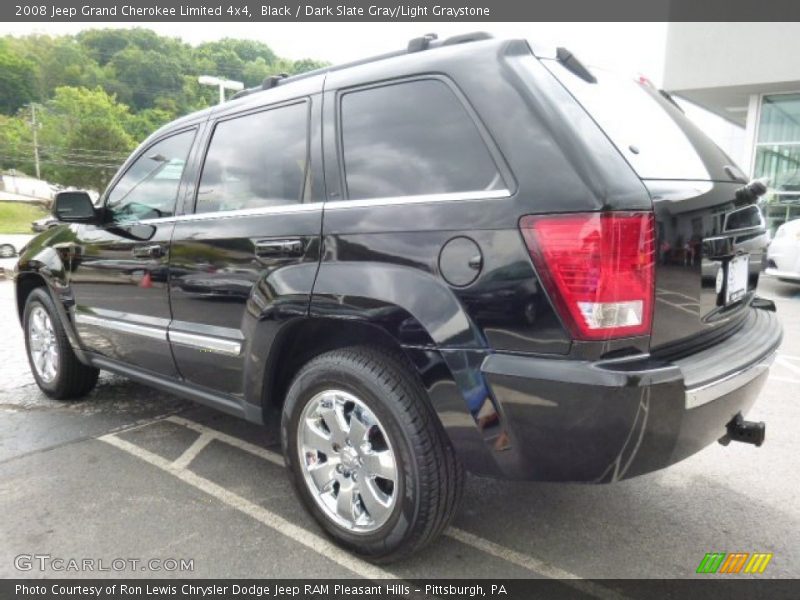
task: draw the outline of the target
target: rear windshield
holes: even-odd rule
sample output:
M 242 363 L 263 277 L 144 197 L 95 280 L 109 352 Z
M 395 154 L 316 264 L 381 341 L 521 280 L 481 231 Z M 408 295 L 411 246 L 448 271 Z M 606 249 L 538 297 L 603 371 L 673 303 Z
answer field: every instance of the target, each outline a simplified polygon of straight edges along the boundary
M 555 60 L 542 61 L 593 118 L 642 179 L 666 179 L 707 180 L 711 178 L 701 158 L 684 132 L 672 117 L 640 82 L 592 67 L 591 71 L 598 83 L 590 83 L 574 74 Z

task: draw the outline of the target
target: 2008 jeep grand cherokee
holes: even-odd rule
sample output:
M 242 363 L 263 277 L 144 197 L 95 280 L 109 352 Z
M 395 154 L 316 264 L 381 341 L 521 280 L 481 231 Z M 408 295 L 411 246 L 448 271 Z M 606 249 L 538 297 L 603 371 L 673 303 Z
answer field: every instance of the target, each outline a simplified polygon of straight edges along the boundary
M 610 482 L 666 467 L 719 439 L 762 443 L 764 425 L 742 420 L 757 397 L 782 334 L 771 303 L 755 296 L 766 236 L 756 202 L 764 187 L 747 181 L 726 156 L 689 122 L 669 97 L 647 84 L 586 67 L 565 49 L 549 52 L 521 40 L 495 40 L 481 33 L 439 41 L 430 36 L 413 40 L 403 52 L 287 78 L 275 77 L 227 102 L 180 119 L 155 132 L 124 164 L 95 209 L 84 193 L 62 192 L 53 210 L 66 224 L 43 233 L 25 248 L 16 273 L 17 300 L 32 370 L 41 389 L 53 398 L 76 398 L 91 391 L 102 368 L 259 423 L 280 426 L 285 459 L 299 496 L 328 533 L 351 550 L 374 561 L 400 558 L 428 543 L 450 522 L 462 490 L 463 468 L 485 475 L 534 480 Z

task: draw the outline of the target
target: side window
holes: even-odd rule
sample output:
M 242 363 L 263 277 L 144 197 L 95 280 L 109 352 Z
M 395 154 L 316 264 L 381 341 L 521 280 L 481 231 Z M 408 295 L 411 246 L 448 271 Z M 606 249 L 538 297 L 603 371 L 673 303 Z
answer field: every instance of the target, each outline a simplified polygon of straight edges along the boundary
M 106 218 L 117 223 L 172 216 L 174 212 L 179 185 L 185 164 L 196 132 L 191 130 L 164 139 L 147 149 L 129 168 L 108 195 L 106 203 Z
M 346 184 L 349 198 L 354 199 L 497 190 L 506 187 L 491 155 L 474 122 L 460 101 L 445 83 L 437 80 L 419 80 L 367 89 L 344 94 L 341 105 L 341 124 Z
M 196 208 L 197 213 L 283 205 L 300 202 L 307 173 L 307 156 L 308 102 L 303 102 L 221 121 L 216 125 L 205 160 L 198 190 Z

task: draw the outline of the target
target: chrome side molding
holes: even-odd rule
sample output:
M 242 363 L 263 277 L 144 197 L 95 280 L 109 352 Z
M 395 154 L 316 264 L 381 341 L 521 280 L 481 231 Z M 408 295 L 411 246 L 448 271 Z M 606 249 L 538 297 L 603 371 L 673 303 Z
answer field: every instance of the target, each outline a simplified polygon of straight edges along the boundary
M 75 323 L 89 325 L 120 332 L 136 335 L 167 342 L 167 333 L 166 329 L 158 327 L 144 325 L 127 321 L 104 318 L 85 313 L 75 313 Z
M 103 317 L 83 312 L 77 312 L 74 317 L 76 324 L 88 325 L 128 334 L 136 335 L 164 342 L 169 342 L 203 351 L 235 356 L 239 356 L 243 344 L 239 341 L 173 330 L 168 328 L 142 324 L 127 320 Z
M 241 343 L 237 341 L 223 339 L 178 331 L 170 330 L 168 334 L 169 340 L 173 343 L 197 349 L 203 351 L 218 353 L 233 356 L 238 356 L 241 351 Z

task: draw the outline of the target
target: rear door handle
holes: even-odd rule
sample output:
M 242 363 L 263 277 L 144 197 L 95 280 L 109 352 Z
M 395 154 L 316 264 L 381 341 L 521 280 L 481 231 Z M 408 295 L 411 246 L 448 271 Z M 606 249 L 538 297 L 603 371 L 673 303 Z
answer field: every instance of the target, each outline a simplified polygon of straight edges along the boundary
M 138 246 L 134 247 L 133 252 L 134 257 L 141 258 L 158 258 L 164 255 L 164 248 L 159 244 L 154 244 L 152 245 L 142 246 Z
M 255 242 L 255 252 L 256 256 L 264 258 L 289 257 L 302 256 L 304 249 L 303 242 L 299 239 L 285 239 L 283 240 L 267 240 Z

